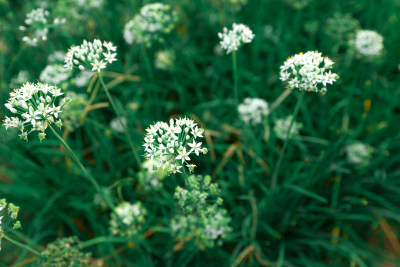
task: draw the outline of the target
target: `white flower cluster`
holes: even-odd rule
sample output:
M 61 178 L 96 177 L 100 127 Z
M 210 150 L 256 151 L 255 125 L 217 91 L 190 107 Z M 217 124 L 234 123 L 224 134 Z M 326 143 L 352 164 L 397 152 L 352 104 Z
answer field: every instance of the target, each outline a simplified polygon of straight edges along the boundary
M 180 170 L 185 163 L 191 173 L 196 165 L 187 163 L 191 160 L 189 156 L 192 154 L 199 156 L 200 151 L 203 155 L 207 153 L 207 149 L 201 147 L 202 142 L 196 142 L 196 139 L 203 136 L 204 129 L 198 127 L 196 123 L 192 120 L 187 118 L 171 119 L 169 124 L 164 122 L 158 122 L 146 129 L 147 133 L 144 139 L 145 155 L 146 159 L 154 159 L 158 163 L 155 167 L 156 169 L 161 167 L 171 173 L 181 172 Z
M 63 65 L 59 64 L 54 64 L 52 65 L 47 65 L 43 71 L 41 73 L 39 79 L 41 82 L 58 85 L 68 79 L 70 75 L 68 70 L 63 67 Z
M 127 126 L 127 118 L 125 117 L 121 117 L 120 120 L 117 116 L 116 118 L 112 119 L 110 123 L 110 128 L 115 131 L 119 133 L 124 133 Z
M 98 8 L 102 7 L 104 1 L 102 0 L 74 0 L 74 1 L 77 5 L 86 9 L 94 8 Z
M 79 88 L 81 88 L 87 86 L 90 80 L 93 76 L 94 73 L 90 71 L 86 71 L 84 70 L 82 71 L 76 75 L 75 80 L 75 86 Z
M 65 18 L 61 19 L 57 18 L 54 19 L 53 23 L 49 23 L 48 20 L 49 12 L 41 8 L 37 8 L 28 13 L 24 22 L 25 22 L 26 26 L 21 26 L 18 28 L 22 31 L 30 31 L 30 36 L 24 36 L 22 40 L 32 46 L 36 46 L 40 40 L 45 41 L 47 40 L 47 36 L 49 31 L 49 28 L 54 27 L 58 25 L 67 23 Z
M 143 206 L 141 202 L 137 202 L 133 204 L 127 202 L 123 202 L 115 208 L 115 214 L 113 213 L 111 214 L 110 227 L 111 232 L 115 235 L 126 236 L 131 236 L 136 234 L 140 231 L 142 226 L 144 222 L 147 211 Z
M 360 167 L 368 165 L 372 156 L 373 149 L 371 146 L 358 142 L 354 143 L 346 146 L 345 150 L 347 155 L 347 160 L 349 163 Z
M 170 70 L 173 68 L 176 57 L 174 52 L 172 51 L 174 50 L 162 50 L 155 53 L 155 66 L 157 69 L 166 70 Z
M 154 4 L 149 4 L 142 7 L 139 14 L 135 15 L 134 18 L 127 23 L 124 28 L 124 37 L 125 41 L 129 44 L 137 43 L 138 44 L 144 44 L 147 46 L 151 46 L 152 42 L 155 41 L 161 42 L 165 39 L 161 35 L 170 33 L 174 28 L 178 20 L 178 17 L 176 11 L 172 10 L 170 6 L 165 4 L 159 3 L 152 3 Z
M 88 70 L 100 72 L 101 70 L 106 68 L 108 63 L 112 63 L 113 61 L 117 61 L 116 56 L 116 47 L 110 42 L 102 42 L 95 38 L 93 42 L 88 42 L 84 40 L 82 45 L 78 46 L 73 46 L 70 48 L 65 56 L 65 63 L 64 67 L 71 70 L 74 66 L 79 68 L 81 70 Z
M 12 113 L 19 115 L 18 117 L 6 117 L 3 124 L 7 128 L 17 128 L 21 131 L 20 138 L 27 141 L 30 133 L 34 131 L 39 131 L 38 136 L 40 140 L 44 139 L 46 135 L 44 132 L 47 127 L 48 123 L 54 123 L 61 128 L 62 124 L 61 120 L 55 121 L 64 105 L 70 101 L 70 99 L 66 98 L 60 101 L 56 99 L 64 93 L 57 87 L 45 84 L 37 83 L 38 84 L 30 83 L 26 83 L 21 88 L 17 89 L 10 93 L 10 98 L 5 105 Z
M 222 33 L 218 33 L 218 37 L 221 39 L 220 42 L 221 47 L 225 50 L 227 54 L 231 53 L 232 51 L 236 51 L 242 45 L 246 43 L 251 43 L 255 35 L 253 33 L 249 27 L 243 24 L 236 24 L 234 23 L 231 30 L 228 30 L 225 26 Z
M 31 80 L 29 72 L 25 70 L 20 70 L 18 74 L 13 77 L 10 82 L 10 86 L 11 88 L 15 88 L 20 86 L 24 83 Z
M 264 117 L 268 115 L 269 111 L 268 108 L 268 104 L 265 100 L 258 98 L 245 98 L 243 102 L 244 103 L 239 104 L 238 109 L 238 111 L 242 119 L 245 123 L 255 124 L 259 124 L 262 123 Z
M 287 139 L 287 134 L 289 129 L 292 118 L 294 118 L 290 115 L 283 119 L 278 119 L 275 123 L 275 125 L 273 129 L 277 137 L 283 140 Z M 295 135 L 298 135 L 300 130 L 303 126 L 301 123 L 296 123 L 298 122 L 294 121 L 289 135 L 289 138 Z
M 383 36 L 374 31 L 368 30 L 362 30 L 357 33 L 355 40 L 355 46 L 358 52 L 363 55 L 368 56 L 374 56 L 379 54 L 383 48 Z
M 288 58 L 280 68 L 280 80 L 288 83 L 288 88 L 292 89 L 297 88 L 301 91 L 318 92 L 325 94 L 327 90 L 325 86 L 334 82 L 338 79 L 338 74 L 330 72 L 334 62 L 327 57 L 322 57 L 322 53 L 310 51 L 304 54 L 300 53 Z

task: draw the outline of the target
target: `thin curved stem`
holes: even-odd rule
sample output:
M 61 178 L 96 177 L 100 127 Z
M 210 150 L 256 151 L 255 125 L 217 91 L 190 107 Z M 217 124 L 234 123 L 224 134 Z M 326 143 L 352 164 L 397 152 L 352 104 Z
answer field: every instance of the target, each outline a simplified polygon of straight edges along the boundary
M 122 126 L 125 135 L 128 141 L 130 147 L 140 170 L 142 167 L 140 158 L 135 148 L 132 140 L 129 134 L 128 135 L 127 127 L 129 126 L 124 127 L 124 126 L 121 119 L 122 118 L 121 113 L 119 109 L 115 103 L 111 95 L 110 94 L 108 89 L 104 82 L 104 81 L 100 73 L 98 73 L 98 76 L 101 83 L 104 89 L 113 109 L 117 116 L 121 126 Z
M 287 132 L 286 137 L 283 148 L 282 148 L 276 167 L 272 176 L 271 183 L 271 192 L 273 192 L 276 186 L 278 174 L 279 174 L 279 169 L 285 153 L 285 151 L 289 142 L 291 129 L 295 121 L 304 98 L 305 92 L 306 91 L 302 91 L 299 97 L 293 113 L 291 122 Z
M 238 88 L 238 82 L 237 65 L 237 60 L 236 51 L 233 51 L 232 54 L 233 71 L 234 79 L 234 91 L 235 103 L 237 107 L 239 105 Z
M 113 210 L 114 210 L 115 206 L 112 202 L 105 194 L 101 189 L 98 183 L 97 182 L 91 175 L 83 165 L 77 156 L 69 146 L 64 140 L 55 130 L 49 123 L 48 125 L 50 129 L 51 129 L 54 134 L 59 140 L 67 150 L 70 154 L 73 160 L 77 163 L 79 167 L 82 171 L 87 179 L 89 180 L 96 190 L 104 199 L 109 207 Z
M 37 251 L 16 240 L 13 239 L 7 235 L 2 236 L 7 240 L 15 245 L 32 253 L 42 259 L 44 259 L 46 258 Z

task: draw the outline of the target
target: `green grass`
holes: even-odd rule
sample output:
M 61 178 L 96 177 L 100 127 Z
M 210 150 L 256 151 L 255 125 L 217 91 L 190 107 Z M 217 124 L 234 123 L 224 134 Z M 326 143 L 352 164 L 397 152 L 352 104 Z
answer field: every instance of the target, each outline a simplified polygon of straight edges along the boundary
M 313 1 L 302 10 L 293 10 L 282 0 L 251 0 L 237 13 L 227 11 L 209 1 L 180 0 L 167 2 L 178 11 L 180 19 L 177 29 L 167 36 L 165 43 L 157 44 L 146 50 L 155 78 L 150 77 L 139 45 L 126 45 L 122 35 L 123 25 L 136 14 L 142 5 L 141 1 L 107 1 L 102 9 L 89 10 L 82 21 L 75 20 L 67 1 L 48 1 L 51 15 L 68 17 L 69 22 L 58 30 L 50 32 L 48 41 L 34 47 L 24 46 L 18 26 L 23 24 L 26 13 L 37 7 L 40 1 L 2 1 L 0 6 L 0 100 L 3 104 L 8 98 L 10 80 L 21 70 L 28 70 L 32 81 L 37 81 L 41 72 L 47 64 L 47 56 L 56 50 L 66 51 L 71 45 L 95 38 L 111 41 L 118 46 L 118 60 L 102 74 L 118 107 L 132 101 L 138 104 L 138 110 L 127 110 L 129 134 L 136 147 L 140 147 L 147 127 L 155 121 L 168 121 L 171 116 L 191 116 L 206 129 L 209 153 L 196 158 L 197 174 L 210 174 L 220 186 L 224 205 L 232 218 L 233 231 L 222 246 L 201 251 L 190 241 L 174 251 L 179 242 L 172 237 L 169 225 L 171 217 L 178 212 L 173 195 L 176 186 L 184 184 L 184 175 L 171 175 L 165 178 L 160 192 L 145 192 L 137 186 L 137 164 L 125 136 L 110 129 L 109 122 L 116 117 L 111 107 L 90 111 L 82 127 L 69 134 L 67 142 L 103 188 L 108 187 L 115 203 L 125 200 L 133 203 L 140 200 L 149 212 L 144 227 L 145 237 L 137 237 L 129 241 L 103 242 L 84 248 L 110 266 L 269 266 L 379 266 L 384 262 L 399 264 L 398 252 L 386 244 L 389 239 L 398 244 L 400 220 L 400 152 L 399 116 L 400 76 L 398 67 L 400 56 L 400 2 L 393 0 L 371 1 Z M 96 192 L 51 132 L 42 143 L 32 136 L 29 142 L 20 141 L 15 133 L 2 127 L 0 137 L 0 197 L 19 205 L 22 230 L 8 234 L 38 251 L 58 237 L 77 235 L 83 242 L 98 237 L 112 238 L 108 229 L 110 213 L 106 207 L 92 202 Z M 322 96 L 307 92 L 296 120 L 304 125 L 300 135 L 305 137 L 290 141 L 280 168 L 276 189 L 271 193 L 270 184 L 283 142 L 277 138 L 272 130 L 275 121 L 292 113 L 300 93 L 294 90 L 269 116 L 266 126 L 248 127 L 241 122 L 235 109 L 232 63 L 231 55 L 216 56 L 213 51 L 219 40 L 217 34 L 225 26 L 230 27 L 233 22 L 244 23 L 252 29 L 256 36 L 252 43 L 244 45 L 237 53 L 239 100 L 248 96 L 263 98 L 271 105 L 285 90 L 279 78 L 279 67 L 290 55 L 316 49 L 335 61 L 334 70 L 341 78 Z M 325 29 L 326 21 L 336 13 L 348 13 L 358 20 L 362 28 L 375 30 L 384 36 L 384 53 L 380 58 L 370 61 L 358 57 L 350 47 L 343 45 L 338 49 Z M 362 168 L 356 168 L 347 162 L 344 147 L 356 139 L 375 148 L 370 164 Z M 35 266 L 34 256 L 3 239 L 0 261 L 5 266 Z M 168 72 L 155 69 L 153 62 L 155 51 L 166 48 L 174 50 L 176 57 L 174 69 Z M 106 95 L 100 87 L 95 103 L 109 102 Z M 125 74 L 137 77 L 137 81 L 128 79 L 110 86 Z M 266 24 L 272 26 L 272 32 L 268 37 L 264 33 Z M 70 86 L 65 89 L 83 93 L 87 91 Z M 11 114 L 4 108 L 0 108 L 1 117 Z M 371 101 L 370 110 L 365 109 L 365 101 Z M 269 129 L 269 138 L 263 137 Z

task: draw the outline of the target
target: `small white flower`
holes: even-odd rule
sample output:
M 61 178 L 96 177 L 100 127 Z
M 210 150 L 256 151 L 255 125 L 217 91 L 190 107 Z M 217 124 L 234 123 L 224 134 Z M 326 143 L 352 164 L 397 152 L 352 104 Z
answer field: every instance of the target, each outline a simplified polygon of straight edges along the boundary
M 246 43 L 251 43 L 255 35 L 253 33 L 249 27 L 243 24 L 238 24 L 234 23 L 232 26 L 232 30 L 228 30 L 225 26 L 222 33 L 218 33 L 218 37 L 221 39 L 220 44 L 220 45 L 226 52 L 228 54 L 234 51 L 238 50 L 239 47 Z
M 383 36 L 374 31 L 368 30 L 362 30 L 357 33 L 355 41 L 355 46 L 359 53 L 366 56 L 375 56 L 379 54 L 383 48 Z
M 269 112 L 268 107 L 268 103 L 262 99 L 258 98 L 246 98 L 238 107 L 238 111 L 242 119 L 245 123 L 255 124 L 259 124 L 263 122 L 264 117 L 268 115 Z
M 107 62 L 110 64 L 115 61 L 117 61 L 116 57 L 117 53 L 113 53 L 110 51 L 116 51 L 116 46 L 113 46 L 111 42 L 102 42 L 95 38 L 93 42 L 83 41 L 82 45 L 78 46 L 72 46 L 69 50 L 65 56 L 64 63 L 64 67 L 68 69 L 72 69 L 73 67 L 77 67 L 81 70 L 88 70 L 95 71 L 99 72 L 107 67 Z
M 301 91 L 308 91 L 319 92 L 323 94 L 326 92 L 325 84 L 331 84 L 338 79 L 338 75 L 330 70 L 333 66 L 333 61 L 327 57 L 323 58 L 321 53 L 312 51 L 304 53 L 300 53 L 288 58 L 280 68 L 280 80 L 287 82 L 288 88 L 292 89 L 297 88 Z

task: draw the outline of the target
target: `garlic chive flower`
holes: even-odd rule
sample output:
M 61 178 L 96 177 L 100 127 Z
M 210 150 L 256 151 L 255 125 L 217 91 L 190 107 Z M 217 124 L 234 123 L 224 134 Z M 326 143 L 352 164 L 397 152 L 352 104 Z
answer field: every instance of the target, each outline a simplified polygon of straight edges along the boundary
M 168 71 L 173 69 L 174 63 L 176 58 L 175 54 L 173 50 L 162 50 L 155 53 L 155 59 L 154 63 L 156 68 L 162 70 Z
M 309 51 L 304 54 L 300 53 L 288 58 L 280 68 L 280 80 L 287 83 L 287 87 L 290 89 L 298 88 L 300 91 L 317 92 L 324 94 L 327 92 L 326 86 L 328 84 L 333 84 L 338 78 L 337 74 L 331 72 L 334 62 L 327 57 L 322 57 L 322 54 L 316 51 Z
M 361 167 L 366 166 L 369 164 L 371 157 L 372 159 L 372 154 L 374 150 L 370 145 L 364 144 L 360 142 L 354 142 L 354 143 L 347 145 L 345 148 L 346 153 L 347 157 L 347 161 L 351 164 L 356 166 L 357 167 Z
M 292 120 L 292 115 L 290 115 L 283 119 L 279 119 L 275 122 L 275 126 L 273 128 L 275 134 L 279 139 L 286 140 L 287 135 L 290 124 Z M 299 122 L 294 121 L 289 135 L 289 138 L 299 134 L 300 129 L 303 127 L 302 123 L 297 123 Z
M 249 27 L 243 24 L 236 24 L 234 23 L 231 30 L 228 30 L 225 26 L 222 33 L 218 33 L 218 37 L 221 39 L 220 42 L 221 47 L 225 50 L 226 50 L 227 55 L 228 54 L 234 51 L 238 50 L 239 47 L 246 43 L 251 43 L 255 35 L 253 33 Z
M 24 22 L 25 22 L 26 26 L 19 26 L 19 30 L 30 33 L 22 38 L 23 41 L 33 46 L 37 46 L 39 41 L 46 41 L 48 33 L 50 28 L 54 28 L 58 25 L 66 23 L 66 19 L 55 18 L 52 23 L 48 21 L 49 12 L 41 8 L 37 8 L 28 13 Z
M 62 108 L 71 100 L 67 97 L 59 101 L 59 97 L 64 94 L 59 88 L 47 84 L 37 83 L 26 83 L 21 88 L 17 89 L 10 93 L 10 98 L 4 106 L 17 116 L 13 117 L 6 117 L 3 124 L 6 129 L 11 128 L 18 128 L 21 132 L 19 136 L 22 139 L 28 141 L 28 136 L 31 132 L 38 131 L 39 141 L 46 137 L 45 131 L 49 123 L 54 123 L 61 128 L 63 122 L 58 118 Z
M 1 242 L 3 235 L 4 237 L 5 232 L 15 229 L 17 229 L 21 228 L 21 224 L 19 220 L 17 219 L 18 217 L 19 210 L 20 208 L 12 203 L 7 203 L 6 199 L 0 199 L 0 251 L 1 249 Z
M 59 85 L 70 77 L 70 71 L 64 68 L 63 65 L 59 64 L 53 64 L 51 65 L 47 65 L 40 75 L 39 80 L 44 83 Z
M 123 34 L 125 41 L 129 44 L 143 44 L 149 47 L 151 46 L 153 42 L 164 42 L 163 34 L 169 34 L 173 30 L 178 20 L 177 13 L 169 5 L 160 3 L 154 3 L 146 5 L 141 8 L 140 13 L 135 15 L 134 18 L 127 23 L 124 28 Z
M 60 238 L 53 242 L 47 245 L 46 249 L 41 253 L 45 259 L 40 261 L 39 264 L 40 267 L 57 266 L 84 267 L 89 265 L 91 258 L 91 253 L 86 253 L 81 251 L 80 247 L 81 241 L 77 237 L 73 236 L 73 237 Z
M 13 77 L 12 78 L 10 82 L 10 88 L 14 88 L 18 87 L 22 85 L 26 82 L 31 80 L 30 73 L 26 70 L 22 70 L 18 72 L 18 74 Z
M 268 104 L 265 100 L 258 98 L 245 98 L 243 102 L 244 103 L 239 104 L 238 109 L 240 116 L 245 123 L 250 124 L 261 124 L 263 120 L 268 114 Z
M 100 40 L 96 39 L 92 43 L 85 40 L 83 42 L 80 46 L 73 46 L 70 48 L 65 56 L 65 63 L 64 67 L 71 70 L 75 67 L 78 67 L 81 71 L 84 70 L 99 72 L 107 67 L 107 65 L 113 63 L 111 62 L 117 61 L 116 56 L 116 47 L 110 42 L 103 41 L 103 44 Z
M 194 169 L 195 165 L 190 163 L 192 155 L 197 155 L 198 157 L 200 153 L 206 154 L 208 150 L 201 147 L 202 143 L 197 141 L 198 138 L 203 137 L 204 130 L 198 126 L 193 120 L 186 118 L 170 119 L 169 124 L 164 122 L 158 122 L 154 125 L 151 125 L 146 131 L 144 147 L 145 147 L 145 157 L 156 161 L 158 163 L 153 167 L 156 169 L 160 168 L 165 169 L 170 173 L 181 173 L 181 169 L 185 164 L 191 173 Z
M 139 187 L 141 191 L 148 192 L 156 191 L 162 188 L 163 184 L 162 182 L 164 178 L 168 175 L 167 171 L 161 169 L 153 170 L 153 166 L 158 164 L 155 160 L 147 160 L 142 163 L 142 169 L 138 174 L 138 187 Z
M 219 197 L 220 191 L 217 184 L 211 182 L 211 176 L 197 176 L 191 175 L 187 180 L 184 188 L 178 186 L 175 191 L 174 197 L 177 201 L 179 212 L 171 221 L 171 227 L 174 233 L 177 238 L 187 240 L 192 239 L 199 248 L 211 248 L 216 245 L 222 245 L 222 242 L 233 229 L 229 226 L 231 220 L 227 211 L 222 207 L 223 199 Z
M 114 235 L 125 236 L 127 237 L 132 236 L 140 232 L 145 221 L 145 217 L 148 211 L 143 207 L 142 203 L 138 201 L 134 204 L 129 203 L 127 202 L 123 202 L 114 209 L 116 214 L 112 213 L 111 215 L 110 228 L 111 231 Z
M 72 101 L 68 105 L 64 106 L 63 111 L 60 115 L 63 125 L 68 131 L 73 132 L 78 128 L 82 126 L 82 121 L 81 116 L 86 112 L 85 109 L 88 105 L 88 98 L 86 94 L 79 94 L 72 91 L 68 91 L 65 96 Z
M 368 30 L 362 30 L 357 33 L 355 40 L 355 46 L 357 50 L 361 55 L 370 56 L 375 56 L 379 54 L 383 48 L 383 36 L 374 31 Z

